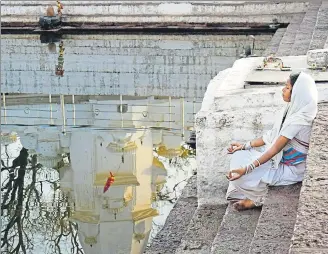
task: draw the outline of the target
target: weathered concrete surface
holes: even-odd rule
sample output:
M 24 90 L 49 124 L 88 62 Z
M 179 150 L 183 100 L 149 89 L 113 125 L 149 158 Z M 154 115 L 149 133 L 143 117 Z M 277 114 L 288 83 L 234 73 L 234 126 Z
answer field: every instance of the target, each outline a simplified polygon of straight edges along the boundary
M 113 1 L 109 6 L 107 1 L 93 1 L 89 2 L 75 1 L 62 1 L 64 6 L 63 13 L 63 21 L 70 23 L 129 23 L 175 23 L 179 22 L 198 23 L 270 23 L 275 19 L 281 23 L 289 23 L 293 14 L 298 13 L 305 12 L 308 4 L 305 2 L 296 3 L 290 2 L 275 4 L 277 3 L 259 2 L 227 2 L 223 3 L 216 1 L 179 1 L 175 2 L 171 1 Z M 40 15 L 44 14 L 45 10 L 48 5 L 54 5 L 53 1 L 34 2 L 32 1 L 1 1 L 2 17 L 2 25 L 11 23 L 11 25 L 26 23 L 36 23 Z
M 235 62 L 233 67 L 218 74 L 210 83 L 204 97 L 201 110 L 197 113 L 196 120 L 197 156 L 198 186 L 198 196 L 200 205 L 205 204 L 226 204 L 225 195 L 227 187 L 227 183 L 225 175 L 227 171 L 229 162 L 228 157 L 226 154 L 226 146 L 230 140 L 230 134 L 223 132 L 220 126 L 224 125 L 226 121 L 223 119 L 220 123 L 220 119 L 216 122 L 214 109 L 215 103 L 215 97 L 221 94 L 222 96 L 231 89 L 242 89 L 244 84 L 244 80 L 250 71 L 255 60 L 255 58 L 250 58 L 248 59 L 242 59 Z
M 250 89 L 244 89 L 245 83 L 244 81 L 254 68 L 260 64 L 263 58 L 252 58 L 237 60 L 233 67 L 224 71 L 211 81 L 205 94 L 201 109 L 196 116 L 197 146 L 198 193 L 199 204 L 225 204 L 225 193 L 227 186 L 225 175 L 228 169 L 230 158 L 226 150 L 229 144 L 233 141 L 238 141 L 243 142 L 263 135 L 263 132 L 271 128 L 274 122 L 274 117 L 277 112 L 283 109 L 284 103 L 281 97 L 281 87 L 265 87 Z M 295 71 L 303 70 L 307 67 L 306 60 L 306 56 L 298 57 L 289 57 L 283 58 L 284 63 L 288 64 Z M 328 83 L 322 82 L 318 83 L 319 97 L 319 101 L 328 101 Z M 265 76 L 265 71 L 261 72 Z
M 239 212 L 234 209 L 230 203 L 223 218 L 220 228 L 213 242 L 211 252 L 213 254 L 217 254 L 222 253 L 226 254 L 243 253 L 247 253 L 251 244 L 253 237 L 261 211 L 261 209 L 257 209 Z
M 171 211 L 166 221 L 164 226 L 161 230 L 152 241 L 151 246 L 146 249 L 146 254 L 170 254 L 174 253 L 180 244 L 181 241 L 187 231 L 190 222 L 198 205 L 197 200 L 197 175 L 191 177 L 184 189 L 180 197 Z
M 293 235 L 290 253 L 291 254 L 307 253 L 318 254 L 328 253 L 328 178 L 327 174 L 328 148 L 327 142 L 328 128 L 328 102 L 319 104 L 319 110 L 313 126 L 310 144 L 309 154 L 307 160 L 307 167 L 299 201 L 299 205 L 297 213 L 297 219 Z
M 103 95 L 114 94 L 145 96 L 150 94 L 155 96 L 164 94 L 169 96 L 202 98 L 209 82 L 219 71 L 230 67 L 239 56 L 245 46 L 252 43 L 251 39 L 245 35 L 228 36 L 224 35 L 91 35 L 68 35 L 63 37 L 65 50 L 64 57 L 64 77 L 55 76 L 55 66 L 58 61 L 58 53 L 49 52 L 48 45 L 40 43 L 38 35 L 2 35 L 1 42 L 2 64 L 1 86 L 2 92 L 15 93 L 26 93 L 92 95 L 99 94 Z M 256 36 L 256 54 L 261 54 L 271 39 L 270 35 Z
M 318 49 L 316 50 L 312 50 L 308 51 L 307 56 L 307 62 L 310 66 L 314 65 L 321 68 L 326 67 L 328 66 L 328 49 Z
M 299 195 L 301 187 L 301 184 L 295 184 L 295 185 L 276 187 L 270 187 L 269 191 L 264 203 L 262 210 L 249 251 L 250 254 L 262 253 L 271 254 L 279 253 L 280 254 L 288 254 L 290 244 L 296 219 Z

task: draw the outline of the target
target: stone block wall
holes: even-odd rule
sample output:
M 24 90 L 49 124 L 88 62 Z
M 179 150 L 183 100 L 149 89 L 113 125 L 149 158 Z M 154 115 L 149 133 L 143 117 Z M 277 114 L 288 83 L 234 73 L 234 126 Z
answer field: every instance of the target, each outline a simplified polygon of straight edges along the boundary
M 328 191 L 327 163 L 328 157 L 328 147 L 327 143 L 328 127 L 328 102 L 319 104 L 319 111 L 313 126 L 310 144 L 309 155 L 307 161 L 307 169 L 303 183 L 299 203 L 298 214 L 291 245 L 290 254 L 305 253 L 321 254 L 328 253 L 328 199 L 327 195 Z
M 216 73 L 231 66 L 238 57 L 243 47 L 252 42 L 246 35 L 237 35 L 233 36 L 223 35 L 85 35 L 68 35 L 63 37 L 65 50 L 64 55 L 64 77 L 58 78 L 55 74 L 55 66 L 58 61 L 58 44 L 56 52 L 50 52 L 47 44 L 41 44 L 37 35 L 3 35 L 1 48 L 2 60 L 1 70 L 5 72 L 1 79 L 2 90 L 6 92 L 66 94 L 85 95 L 103 94 L 144 95 L 164 95 L 202 98 L 209 82 Z M 271 39 L 270 35 L 256 36 L 256 53 L 261 54 Z

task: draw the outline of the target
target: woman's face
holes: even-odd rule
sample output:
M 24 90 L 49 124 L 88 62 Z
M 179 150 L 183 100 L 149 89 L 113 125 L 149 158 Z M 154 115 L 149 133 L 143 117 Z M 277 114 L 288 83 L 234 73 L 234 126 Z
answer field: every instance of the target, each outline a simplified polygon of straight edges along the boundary
M 282 93 L 283 99 L 285 102 L 289 102 L 291 101 L 291 97 L 292 87 L 289 77 L 288 79 L 283 89 L 282 88 Z

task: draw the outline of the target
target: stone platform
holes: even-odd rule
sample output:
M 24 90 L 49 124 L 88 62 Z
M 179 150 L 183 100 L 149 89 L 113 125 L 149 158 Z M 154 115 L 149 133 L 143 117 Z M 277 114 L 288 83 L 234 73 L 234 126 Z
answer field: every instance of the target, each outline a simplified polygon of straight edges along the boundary
M 152 245 L 147 249 L 146 254 L 185 254 L 189 253 L 222 254 L 246 253 L 251 254 L 301 254 L 305 253 L 318 254 L 328 253 L 327 210 L 328 199 L 327 197 L 328 179 L 325 172 L 328 148 L 325 142 L 325 138 L 328 134 L 328 103 L 320 103 L 317 117 L 314 124 L 310 145 L 310 150 L 307 162 L 308 164 L 305 179 L 303 183 L 288 186 L 274 187 L 270 188 L 266 199 L 262 208 L 240 212 L 233 210 L 229 204 L 213 205 L 202 205 L 196 211 L 197 203 L 196 176 L 191 178 L 181 197 L 170 214 L 164 227 L 156 237 Z
M 228 24 L 231 26 L 244 26 L 246 22 L 250 26 L 266 25 L 271 24 L 275 19 L 277 23 L 286 24 L 291 22 L 293 16 L 299 13 L 304 13 L 309 3 L 303 2 L 272 3 L 267 1 L 238 1 L 234 2 L 204 1 L 174 1 L 170 0 L 162 1 L 111 1 L 109 5 L 107 1 L 69 1 L 63 0 L 63 23 L 77 25 L 96 24 L 100 25 L 121 24 L 183 24 L 187 23 L 194 24 L 210 24 L 222 26 L 224 24 Z M 55 6 L 55 1 L 1 1 L 2 17 L 2 27 L 15 26 L 32 26 L 37 24 L 40 15 L 44 15 L 46 9 L 49 4 Z
M 313 127 L 307 169 L 304 182 L 284 187 L 271 187 L 266 198 L 262 209 L 239 212 L 234 211 L 225 199 L 225 195 L 228 184 L 225 175 L 227 171 L 230 158 L 226 153 L 226 147 L 234 140 L 243 142 L 261 135 L 266 130 L 272 127 L 273 121 L 273 115 L 283 107 L 280 83 L 283 79 L 279 80 L 276 86 L 259 85 L 255 88 L 247 85 L 246 79 L 261 60 L 261 58 L 250 58 L 236 61 L 233 67 L 220 72 L 210 83 L 205 94 L 202 107 L 196 118 L 197 148 L 197 185 L 198 207 L 192 218 L 185 216 L 190 221 L 187 228 L 184 220 L 183 235 L 179 234 L 179 242 L 174 242 L 174 247 L 169 253 L 184 254 L 189 253 L 228 254 L 239 253 L 288 254 L 305 253 L 322 254 L 327 253 L 328 232 L 327 227 L 328 216 L 327 179 L 325 172 L 328 148 L 325 139 L 328 133 L 328 72 L 325 81 L 317 82 L 319 94 L 319 111 Z M 284 62 L 288 62 L 294 71 L 306 69 L 306 56 L 283 58 Z M 167 235 L 171 234 L 170 228 L 165 226 L 163 232 Z M 317 71 L 306 70 L 313 76 L 318 75 Z M 164 250 L 163 244 L 158 244 L 156 250 Z

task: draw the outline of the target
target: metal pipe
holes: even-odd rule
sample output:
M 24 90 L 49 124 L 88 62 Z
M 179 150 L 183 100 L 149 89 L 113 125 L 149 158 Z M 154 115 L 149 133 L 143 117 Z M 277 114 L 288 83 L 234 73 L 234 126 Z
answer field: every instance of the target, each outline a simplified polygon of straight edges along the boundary
M 123 97 L 124 96 L 120 95 L 120 106 L 121 120 L 121 125 L 122 129 L 124 126 L 123 113 L 122 114 L 123 110 Z
M 73 123 L 74 127 L 76 124 L 76 119 L 75 121 L 76 116 L 75 109 L 75 97 L 76 96 L 72 95 L 72 99 L 73 109 Z
M 181 105 L 181 113 L 182 125 L 181 132 L 182 130 L 181 137 L 182 135 L 182 140 L 184 140 L 184 135 L 185 121 L 184 116 L 185 112 L 184 105 L 184 98 L 182 98 L 180 99 Z
M 6 110 L 6 98 L 5 93 L 2 94 L 3 98 L 3 102 L 4 114 L 4 121 L 6 125 L 7 123 L 6 115 L 7 117 Z
M 52 112 L 53 114 L 52 109 L 52 98 L 51 94 L 49 94 L 49 98 L 50 112 L 50 123 L 52 126 L 53 122 L 53 115 Z
M 193 115 L 195 115 L 195 97 L 193 100 Z
M 66 130 L 65 129 L 66 124 L 65 109 L 64 95 L 60 95 L 61 108 L 62 114 L 62 131 L 64 134 Z
M 172 112 L 171 105 L 172 101 L 171 100 L 171 96 L 169 96 L 169 126 L 171 129 L 171 116 Z

